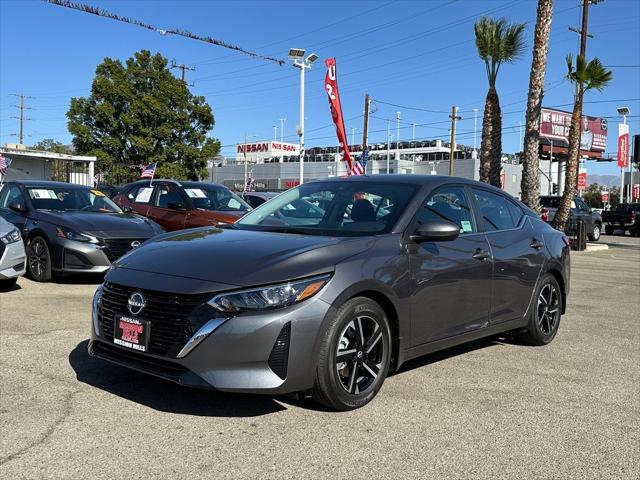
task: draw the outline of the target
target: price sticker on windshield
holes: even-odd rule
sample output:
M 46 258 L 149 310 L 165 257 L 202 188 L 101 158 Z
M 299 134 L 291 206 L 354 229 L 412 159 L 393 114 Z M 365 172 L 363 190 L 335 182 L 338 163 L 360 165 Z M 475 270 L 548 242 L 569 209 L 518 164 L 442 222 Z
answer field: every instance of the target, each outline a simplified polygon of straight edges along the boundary
M 98 197 L 104 197 L 105 195 L 104 193 L 98 190 L 91 190 L 91 193 Z

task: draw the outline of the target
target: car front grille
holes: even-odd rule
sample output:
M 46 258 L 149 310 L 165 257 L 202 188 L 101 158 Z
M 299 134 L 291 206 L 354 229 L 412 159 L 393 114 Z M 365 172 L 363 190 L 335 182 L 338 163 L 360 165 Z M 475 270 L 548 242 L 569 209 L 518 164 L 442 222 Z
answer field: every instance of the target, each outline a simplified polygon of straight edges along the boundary
M 103 250 L 110 262 L 114 262 L 134 248 L 132 245 L 133 242 L 137 242 L 142 243 L 147 239 L 103 239 L 104 246 Z
M 191 295 L 184 295 L 133 288 L 116 284 L 109 282 L 105 282 L 98 315 L 102 337 L 109 341 L 113 340 L 114 319 L 116 314 L 131 316 L 128 307 L 128 300 L 134 292 L 140 292 L 145 297 L 146 305 L 141 313 L 137 318 L 150 322 L 150 333 L 148 353 L 171 357 L 175 357 L 204 320 L 198 320 L 192 323 L 190 317 L 196 318 L 200 316 L 194 311 L 208 300 L 213 295 L 209 294 Z

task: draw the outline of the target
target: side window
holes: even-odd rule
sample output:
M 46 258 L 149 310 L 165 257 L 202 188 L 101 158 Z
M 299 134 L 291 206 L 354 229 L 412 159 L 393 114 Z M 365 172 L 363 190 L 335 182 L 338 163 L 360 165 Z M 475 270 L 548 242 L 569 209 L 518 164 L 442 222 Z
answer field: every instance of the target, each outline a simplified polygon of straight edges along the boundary
M 173 185 L 168 184 L 166 185 L 161 185 L 156 187 L 157 192 L 155 198 L 154 205 L 160 208 L 169 208 L 169 204 L 184 204 L 184 200 L 177 187 Z
M 474 188 L 473 190 L 475 199 L 481 214 L 484 230 L 488 232 L 493 231 L 511 229 L 517 227 L 522 215 L 522 211 L 506 198 L 501 195 Z
M 460 187 L 444 187 L 427 197 L 419 211 L 417 219 L 419 225 L 426 221 L 433 220 L 447 220 L 459 226 L 461 234 L 476 232 L 471 212 L 464 188 Z
M 127 198 L 132 202 L 142 204 L 150 204 L 151 194 L 153 191 L 153 187 L 139 186 L 134 186 L 127 194 Z
M 244 199 L 254 208 L 255 208 L 264 203 L 264 199 L 261 198 L 256 196 L 248 196 Z
M 588 206 L 583 200 L 579 199 L 576 200 L 579 209 L 583 212 L 585 213 L 589 213 L 590 211 L 589 207 Z
M 7 186 L 0 191 L 0 208 L 8 208 L 11 203 L 16 202 L 21 203 L 19 204 L 24 205 L 24 199 L 21 193 L 19 188 L 15 185 Z

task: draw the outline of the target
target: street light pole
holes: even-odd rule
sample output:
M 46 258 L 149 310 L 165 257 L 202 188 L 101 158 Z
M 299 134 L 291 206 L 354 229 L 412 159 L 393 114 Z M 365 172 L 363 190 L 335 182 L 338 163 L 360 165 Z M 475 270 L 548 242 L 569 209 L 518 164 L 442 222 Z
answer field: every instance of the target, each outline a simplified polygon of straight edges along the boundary
M 397 163 L 397 167 L 396 168 L 398 172 L 399 170 L 399 163 L 400 157 L 399 148 L 400 128 L 401 112 L 396 112 L 397 127 L 396 142 L 396 155 L 395 155 Z
M 477 158 L 477 118 L 478 110 L 479 109 L 475 108 L 473 109 L 474 113 L 474 159 Z
M 390 129 L 390 120 L 388 120 L 387 137 L 387 160 L 386 173 L 389 174 L 390 172 L 390 140 L 391 136 Z
M 300 69 L 300 122 L 298 131 L 300 148 L 300 156 L 299 183 L 302 184 L 304 180 L 304 94 L 305 72 L 306 69 L 310 69 L 312 64 L 318 57 L 315 53 L 311 53 L 304 59 L 305 49 L 290 49 L 288 57 L 292 60 L 295 67 Z
M 278 120 L 280 120 L 280 141 L 281 145 L 280 150 L 280 164 L 281 162 L 282 164 L 284 155 L 283 142 L 284 123 L 286 120 L 286 118 L 282 117 Z

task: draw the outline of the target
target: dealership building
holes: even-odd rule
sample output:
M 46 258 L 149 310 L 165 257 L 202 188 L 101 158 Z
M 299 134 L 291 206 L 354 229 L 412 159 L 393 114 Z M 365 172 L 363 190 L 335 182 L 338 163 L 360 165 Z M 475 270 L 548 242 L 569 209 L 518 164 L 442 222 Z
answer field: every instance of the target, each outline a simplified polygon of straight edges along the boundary
M 209 180 L 215 183 L 223 184 L 234 190 L 243 190 L 245 167 L 254 180 L 254 189 L 261 191 L 280 191 L 296 186 L 299 182 L 299 145 L 272 141 L 237 144 L 235 158 L 216 157 L 209 163 Z M 449 166 L 450 144 L 441 140 L 416 140 L 402 142 L 378 143 L 369 145 L 370 151 L 366 166 L 366 174 L 408 174 L 449 175 Z M 304 180 L 308 181 L 330 177 L 347 175 L 346 163 L 341 160 L 337 145 L 326 147 L 312 147 L 305 150 L 304 161 Z M 454 175 L 478 180 L 479 161 L 472 147 L 457 145 L 454 154 Z M 504 156 L 502 178 L 505 191 L 519 197 L 522 166 L 516 156 Z M 351 150 L 353 158 L 360 159 L 362 152 L 362 145 L 352 145 Z

